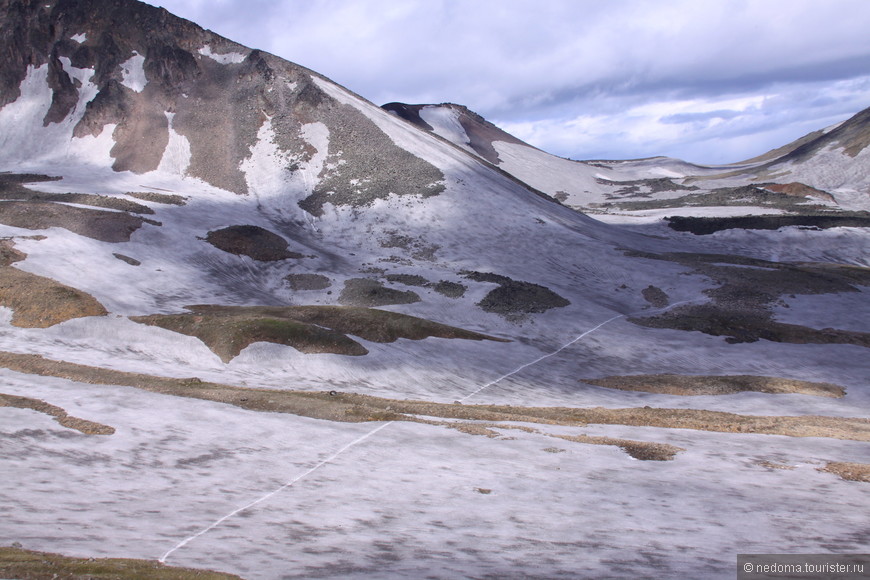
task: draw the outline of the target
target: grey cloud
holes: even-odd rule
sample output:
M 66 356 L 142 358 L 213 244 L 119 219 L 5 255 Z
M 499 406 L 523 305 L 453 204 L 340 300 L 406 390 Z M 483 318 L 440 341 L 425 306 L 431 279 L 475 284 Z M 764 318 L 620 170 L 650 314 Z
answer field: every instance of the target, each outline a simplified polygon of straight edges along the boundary
M 600 133 L 608 151 L 637 152 L 641 141 L 673 151 L 682 147 L 660 135 L 640 136 L 625 123 L 645 124 L 651 120 L 620 118 L 628 111 L 649 104 L 692 100 L 718 102 L 728 95 L 772 95 L 770 106 L 786 107 L 787 113 L 764 110 L 734 113 L 723 107 L 717 117 L 706 108 L 664 114 L 655 126 L 718 131 L 733 144 L 749 142 L 742 136 L 782 123 L 800 123 L 854 112 L 870 104 L 870 88 L 856 81 L 848 91 L 843 84 L 867 75 L 870 52 L 865 25 L 870 15 L 870 4 L 864 0 L 704 0 L 613 0 L 605 2 L 594 0 L 404 0 L 398 4 L 373 0 L 154 0 L 170 10 L 244 44 L 267 50 L 324 74 L 376 103 L 399 101 L 419 103 L 451 101 L 463 104 L 490 119 L 516 125 L 531 121 L 550 128 L 554 135 L 534 144 L 558 143 L 560 155 L 586 152 L 584 139 L 576 138 L 572 147 L 568 122 L 584 115 L 609 119 L 609 125 L 627 129 Z M 712 152 L 715 136 L 673 133 L 673 139 L 707 139 Z M 827 96 L 827 86 L 838 85 L 842 94 Z M 722 141 L 721 151 L 734 150 Z

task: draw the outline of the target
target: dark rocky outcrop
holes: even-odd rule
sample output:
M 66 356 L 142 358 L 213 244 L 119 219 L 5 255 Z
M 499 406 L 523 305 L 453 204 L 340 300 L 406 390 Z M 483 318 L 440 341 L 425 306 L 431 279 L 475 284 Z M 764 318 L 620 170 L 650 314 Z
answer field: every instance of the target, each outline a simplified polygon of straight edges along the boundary
M 207 233 L 206 241 L 222 251 L 237 255 L 244 255 L 259 261 L 273 261 L 303 258 L 301 254 L 287 250 L 288 243 L 283 237 L 258 226 L 246 225 L 236 225 Z

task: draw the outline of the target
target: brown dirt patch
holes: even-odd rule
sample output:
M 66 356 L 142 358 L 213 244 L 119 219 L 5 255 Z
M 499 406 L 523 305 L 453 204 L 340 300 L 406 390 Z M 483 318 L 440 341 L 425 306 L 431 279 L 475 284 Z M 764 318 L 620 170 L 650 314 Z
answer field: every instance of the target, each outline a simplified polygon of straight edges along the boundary
M 75 318 L 106 315 L 107 311 L 97 300 L 88 294 L 45 277 L 22 271 L 9 264 L 25 259 L 26 255 L 15 249 L 12 240 L 0 240 L 0 304 L 13 310 L 12 322 L 14 326 L 29 328 L 45 328 Z
M 819 471 L 827 472 L 836 474 L 841 478 L 848 481 L 865 482 L 870 483 L 870 465 L 866 464 L 843 462 L 828 462 L 824 468 L 819 469 Z
M 153 192 L 128 192 L 127 195 L 139 199 L 150 202 L 171 205 L 182 206 L 186 205 L 187 198 L 183 196 L 175 194 L 168 194 Z
M 0 393 L 0 407 L 8 407 L 29 409 L 52 416 L 58 423 L 67 428 L 76 430 L 88 435 L 112 435 L 116 430 L 109 426 L 68 415 L 64 409 L 41 400 L 27 397 L 11 395 Z
M 388 399 L 359 394 L 299 391 L 281 391 L 239 387 L 190 379 L 169 378 L 110 370 L 48 359 L 35 355 L 0 352 L 0 366 L 19 372 L 64 378 L 83 383 L 130 386 L 157 393 L 221 402 L 256 411 L 289 413 L 313 418 L 346 422 L 389 421 L 422 421 L 421 417 L 500 422 L 504 421 L 575 426 L 606 424 L 699 430 L 712 432 L 770 434 L 797 437 L 820 437 L 870 442 L 870 419 L 817 416 L 756 416 L 695 409 L 641 408 L 608 409 L 604 408 L 530 407 L 499 405 L 471 405 Z
M 582 443 L 598 445 L 611 445 L 619 447 L 633 458 L 646 461 L 668 461 L 673 460 L 677 453 L 686 449 L 662 443 L 639 441 L 608 437 L 581 435 L 577 436 L 559 435 L 551 435 L 562 439 Z
M 614 389 L 683 396 L 722 395 L 744 392 L 756 392 L 772 394 L 785 394 L 790 393 L 839 398 L 845 395 L 845 388 L 829 383 L 817 383 L 783 378 L 748 375 L 710 376 L 676 375 L 672 374 L 613 376 L 594 379 L 582 379 L 581 382 Z
M 763 467 L 768 469 L 789 470 L 793 470 L 794 466 L 783 463 L 776 462 L 765 460 L 763 460 L 756 463 L 758 466 Z
M 365 308 L 328 306 L 269 307 L 240 307 L 209 305 L 188 306 L 189 314 L 136 316 L 130 319 L 137 322 L 152 325 L 199 338 L 225 362 L 229 362 L 245 348 L 255 342 L 271 342 L 292 347 L 304 353 L 327 353 L 357 356 L 368 354 L 367 349 L 346 335 L 352 335 L 376 342 L 393 342 L 400 338 L 419 340 L 430 337 L 503 341 L 496 338 L 407 315 Z
M 75 558 L 52 553 L 32 551 L 14 547 L 0 547 L 0 576 L 23 580 L 39 580 L 49 578 L 68 580 L 90 580 L 99 578 L 124 580 L 129 579 L 180 580 L 242 580 L 237 576 L 218 572 L 166 566 L 155 560 L 122 559 L 114 558 Z
M 772 183 L 760 184 L 761 187 L 774 192 L 800 198 L 804 198 L 808 197 L 820 199 L 831 202 L 835 202 L 835 198 L 829 193 L 799 182 L 791 182 L 793 183 L 782 184 Z

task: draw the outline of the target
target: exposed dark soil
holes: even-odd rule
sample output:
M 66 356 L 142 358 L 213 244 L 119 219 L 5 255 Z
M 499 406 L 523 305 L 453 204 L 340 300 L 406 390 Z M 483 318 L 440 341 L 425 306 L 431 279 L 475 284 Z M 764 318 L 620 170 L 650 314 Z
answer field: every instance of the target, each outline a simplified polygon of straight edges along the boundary
M 420 301 L 419 295 L 412 291 L 402 291 L 386 287 L 380 282 L 376 280 L 363 278 L 355 278 L 345 281 L 344 287 L 339 296 L 339 303 L 348 306 L 372 307 L 396 304 L 406 304 L 415 303 Z
M 796 437 L 822 437 L 870 442 L 870 419 L 817 416 L 756 416 L 694 409 L 642 408 L 608 409 L 604 408 L 528 407 L 500 405 L 466 405 L 390 399 L 350 393 L 287 391 L 247 388 L 203 382 L 198 379 L 174 379 L 105 369 L 46 359 L 40 356 L 0 352 L 0 366 L 19 372 L 64 378 L 85 383 L 129 386 L 159 393 L 222 402 L 250 410 L 288 413 L 320 419 L 348 422 L 389 421 L 404 421 L 425 422 L 423 416 L 474 421 L 500 421 L 581 426 L 592 424 L 606 424 L 701 430 L 714 432 L 772 434 Z
M 467 287 L 459 283 L 443 280 L 433 285 L 433 289 L 440 294 L 450 298 L 460 298 L 465 294 Z
M 420 275 L 402 274 L 390 274 L 385 276 L 388 282 L 398 283 L 409 286 L 426 287 L 430 285 L 427 279 Z
M 283 237 L 258 226 L 246 225 L 236 225 L 207 233 L 206 241 L 222 251 L 237 255 L 244 255 L 259 261 L 274 261 L 303 258 L 304 255 L 287 250 L 288 243 Z
M 346 335 L 351 335 L 375 342 L 393 342 L 400 338 L 419 340 L 430 337 L 504 341 L 496 338 L 406 315 L 366 308 L 326 306 L 262 307 L 240 307 L 207 305 L 189 306 L 190 314 L 156 315 L 130 317 L 134 321 L 167 329 L 200 339 L 226 363 L 254 342 L 270 342 L 292 347 L 304 353 L 327 353 L 357 356 L 368 354 L 368 349 Z
M 782 227 L 795 226 L 817 229 L 826 229 L 836 227 L 870 227 L 870 215 L 866 212 L 842 212 L 838 214 L 823 213 L 800 215 L 772 215 L 721 217 L 703 217 L 671 216 L 665 218 L 669 227 L 677 231 L 687 231 L 697 235 L 707 235 L 726 229 L 752 229 L 775 230 Z
M 820 330 L 799 325 L 774 322 L 771 307 L 784 295 L 858 292 L 857 285 L 870 286 L 870 268 L 828 263 L 798 263 L 776 262 L 730 255 L 680 253 L 658 254 L 630 251 L 626 255 L 674 262 L 690 267 L 696 272 L 710 278 L 720 285 L 704 292 L 711 298 L 711 303 L 679 306 L 667 312 L 649 317 L 631 317 L 628 321 L 647 327 L 698 331 L 717 336 L 725 336 L 730 343 L 751 342 L 763 339 L 779 342 L 797 343 L 848 344 L 870 347 L 870 333 L 825 328 Z
M 297 291 L 314 290 L 322 290 L 331 287 L 331 281 L 327 276 L 319 274 L 301 274 L 291 274 L 284 277 L 288 284 L 291 290 Z
M 446 297 L 453 298 L 460 298 L 465 294 L 467 287 L 460 283 L 442 280 L 436 283 L 432 283 L 422 276 L 409 274 L 390 274 L 385 276 L 386 280 L 390 282 L 403 284 L 409 286 L 429 288 Z
M 615 389 L 662 394 L 687 396 L 723 395 L 745 392 L 756 392 L 772 394 L 786 394 L 791 393 L 839 398 L 845 395 L 845 388 L 829 383 L 819 383 L 783 378 L 748 375 L 703 376 L 662 374 L 650 375 L 611 376 L 593 379 L 582 379 L 580 382 Z
M 67 428 L 76 430 L 88 435 L 112 435 L 116 430 L 109 426 L 75 417 L 69 416 L 64 409 L 37 399 L 0 393 L 0 407 L 12 407 L 32 410 L 52 416 L 58 423 Z
M 426 239 L 409 236 L 397 230 L 386 230 L 383 237 L 379 239 L 380 246 L 384 248 L 400 248 L 407 251 L 410 256 L 417 260 L 434 261 L 436 252 L 441 248 L 436 244 L 427 243 Z
M 727 336 L 726 341 L 730 343 L 754 342 L 761 339 L 777 342 L 797 344 L 847 344 L 870 348 L 870 333 L 843 330 L 828 328 L 819 330 L 799 325 L 776 322 L 767 317 L 760 317 L 755 313 L 749 311 L 739 312 L 713 304 L 680 306 L 666 313 L 646 318 L 629 318 L 629 321 L 642 326 L 692 331 L 697 331 L 716 336 Z
M 34 230 L 39 230 L 54 227 L 61 227 L 77 234 L 101 241 L 117 243 L 129 241 L 132 234 L 144 223 L 160 226 L 160 223 L 131 215 L 123 212 L 98 210 L 65 205 L 46 201 L 2 201 L 0 205 L 0 223 L 11 226 Z
M 648 287 L 642 290 L 642 296 L 648 303 L 657 308 L 661 308 L 666 306 L 670 303 L 669 296 L 662 289 L 652 285 L 649 285 Z
M 544 312 L 548 309 L 569 306 L 570 302 L 544 286 L 528 282 L 518 281 L 505 276 L 491 273 L 473 272 L 462 272 L 467 278 L 479 282 L 497 283 L 499 286 L 488 293 L 477 305 L 487 312 L 498 314 L 510 320 L 521 320 L 528 314 Z
M 12 240 L 0 240 L 0 305 L 13 309 L 12 322 L 14 326 L 30 328 L 45 328 L 75 318 L 106 315 L 107 311 L 96 299 L 86 293 L 51 279 L 20 270 L 10 264 L 24 259 L 26 255 L 15 249 Z
M 32 551 L 14 547 L 0 547 L 0 576 L 22 580 L 41 580 L 46 579 L 69 580 L 94 580 L 98 579 L 127 580 L 242 580 L 238 576 L 211 571 L 172 567 L 167 566 L 155 560 L 145 560 L 110 558 L 82 558 L 70 557 L 52 553 Z
M 125 262 L 130 265 L 135 266 L 140 266 L 141 262 L 131 257 L 118 253 L 113 253 L 113 256 L 120 260 Z
M 596 182 L 601 185 L 616 187 L 621 187 L 612 193 L 605 196 L 609 199 L 620 198 L 626 198 L 649 197 L 655 193 L 671 191 L 692 190 L 698 190 L 697 186 L 686 186 L 676 183 L 670 178 L 664 178 L 648 179 L 625 181 L 613 181 L 596 177 Z M 607 203 L 599 205 L 608 206 L 612 204 Z M 597 206 L 600 204 L 592 204 Z M 621 206 L 621 203 L 616 205 Z

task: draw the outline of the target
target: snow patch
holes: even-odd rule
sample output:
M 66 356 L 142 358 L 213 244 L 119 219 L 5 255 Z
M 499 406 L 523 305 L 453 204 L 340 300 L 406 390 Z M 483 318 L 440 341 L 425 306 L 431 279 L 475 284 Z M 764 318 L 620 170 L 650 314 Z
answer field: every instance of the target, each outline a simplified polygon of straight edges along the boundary
M 175 131 L 173 127 L 173 121 L 175 113 L 165 112 L 168 122 L 169 140 L 163 156 L 157 170 L 180 175 L 184 175 L 189 167 L 191 159 L 191 149 L 189 140 Z
M 141 92 L 147 83 L 147 79 L 145 75 L 144 66 L 145 57 L 133 50 L 133 56 L 129 59 L 120 65 L 123 77 L 121 83 L 125 86 L 136 92 Z
M 73 35 L 70 39 L 80 44 L 84 43 L 87 39 L 87 35 L 84 33 L 78 33 L 80 34 Z
M 245 175 L 249 190 L 260 202 L 264 211 L 286 217 L 288 212 L 298 215 L 301 211 L 295 203 L 287 203 L 291 200 L 298 201 L 310 195 L 316 185 L 327 158 L 329 146 L 329 130 L 322 122 L 305 124 L 298 135 L 315 149 L 316 153 L 307 161 L 279 148 L 270 118 L 259 129 L 257 140 L 250 150 L 250 156 L 241 162 L 240 169 Z
M 198 50 L 199 54 L 207 57 L 221 64 L 237 64 L 243 62 L 246 57 L 244 54 L 238 53 L 222 53 L 224 54 L 212 53 L 210 45 L 206 45 Z
M 73 67 L 69 58 L 60 57 L 61 64 L 68 75 L 79 82 L 77 103 L 70 114 L 60 122 L 43 126 L 43 120 L 52 103 L 52 91 L 47 83 L 48 65 L 43 65 L 37 68 L 31 66 L 20 86 L 20 97 L 0 110 L 0 163 L 23 170 L 42 167 L 46 163 L 73 166 L 77 163 L 87 163 L 99 166 L 111 166 L 113 161 L 109 153 L 114 144 L 112 137 L 115 125 L 107 125 L 99 135 L 80 138 L 73 138 L 73 129 L 86 110 L 86 105 L 98 94 L 98 87 L 91 82 L 95 70 L 87 68 L 83 69 Z
M 459 111 L 448 107 L 435 105 L 430 105 L 420 109 L 420 117 L 428 124 L 433 127 L 434 132 L 438 135 L 453 143 L 461 146 L 470 152 L 476 154 L 469 145 L 469 137 L 459 121 Z

